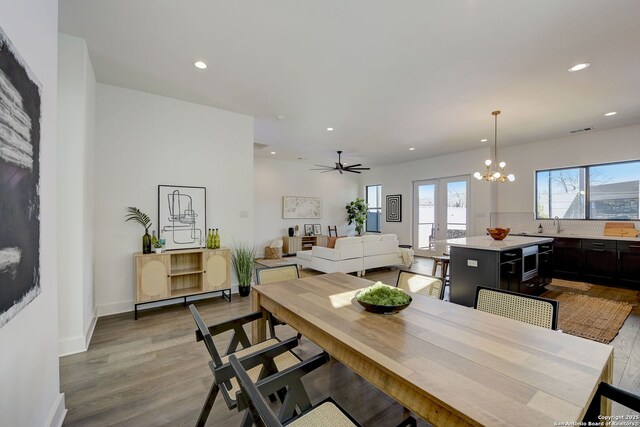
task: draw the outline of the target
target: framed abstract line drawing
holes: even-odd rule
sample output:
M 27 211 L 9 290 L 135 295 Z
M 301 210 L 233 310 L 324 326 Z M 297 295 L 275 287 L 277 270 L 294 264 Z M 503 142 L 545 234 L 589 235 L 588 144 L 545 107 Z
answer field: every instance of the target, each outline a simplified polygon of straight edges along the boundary
M 0 27 L 0 328 L 8 322 L 41 293 L 40 269 L 40 201 L 39 190 L 40 168 L 41 100 L 42 86 L 2 29 Z
M 386 195 L 386 222 L 402 222 L 402 195 L 398 194 L 399 195 Z
M 322 198 L 313 197 L 283 196 L 283 218 L 308 219 L 320 219 L 322 216 Z
M 158 185 L 158 216 L 159 238 L 166 239 L 166 250 L 199 248 L 204 246 L 207 231 L 206 226 L 206 188 L 201 187 Z

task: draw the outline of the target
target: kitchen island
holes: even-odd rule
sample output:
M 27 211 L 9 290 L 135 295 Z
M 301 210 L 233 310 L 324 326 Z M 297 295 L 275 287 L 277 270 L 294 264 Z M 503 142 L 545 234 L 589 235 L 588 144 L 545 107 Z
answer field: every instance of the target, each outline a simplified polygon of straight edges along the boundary
M 446 240 L 445 242 L 450 248 L 450 301 L 457 304 L 468 306 L 474 306 L 477 285 L 530 294 L 539 294 L 543 292 L 545 284 L 550 283 L 552 267 L 552 238 L 527 236 L 509 236 L 501 241 L 494 240 L 489 235 Z

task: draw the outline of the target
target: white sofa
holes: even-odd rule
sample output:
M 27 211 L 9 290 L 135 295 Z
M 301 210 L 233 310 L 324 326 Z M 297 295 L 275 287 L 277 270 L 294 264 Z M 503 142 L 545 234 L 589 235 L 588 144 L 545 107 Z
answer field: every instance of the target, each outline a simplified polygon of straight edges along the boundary
M 330 248 L 315 246 L 309 251 L 298 251 L 296 255 L 300 266 L 309 268 L 327 273 L 336 272 L 342 272 L 347 273 L 356 272 L 360 275 L 365 273 L 367 269 L 403 264 L 398 244 L 397 236 L 393 234 L 384 234 L 380 235 L 367 235 L 360 237 L 347 237 L 336 239 L 335 248 Z

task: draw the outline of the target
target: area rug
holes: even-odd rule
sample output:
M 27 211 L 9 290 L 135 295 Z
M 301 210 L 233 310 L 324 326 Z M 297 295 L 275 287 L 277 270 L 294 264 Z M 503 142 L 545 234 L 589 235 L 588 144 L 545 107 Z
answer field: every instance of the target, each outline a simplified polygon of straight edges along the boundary
M 620 302 L 573 293 L 563 293 L 554 298 L 559 304 L 558 328 L 566 333 L 607 344 L 613 340 L 629 315 L 632 309 L 631 304 Z
M 549 290 L 555 290 L 555 288 L 562 288 L 574 290 L 581 291 L 587 291 L 591 289 L 592 285 L 588 283 L 582 282 L 565 280 L 561 279 L 553 278 L 551 283 L 545 287 Z M 557 289 L 562 290 L 564 289 Z
M 278 259 L 256 259 L 256 263 L 266 267 L 272 267 L 297 264 L 298 261 L 296 257 L 285 257 Z

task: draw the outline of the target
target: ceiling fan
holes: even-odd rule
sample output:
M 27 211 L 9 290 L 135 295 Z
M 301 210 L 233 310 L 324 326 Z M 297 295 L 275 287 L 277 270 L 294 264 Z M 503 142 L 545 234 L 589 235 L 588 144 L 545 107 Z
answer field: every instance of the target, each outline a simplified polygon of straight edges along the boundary
M 341 161 L 341 155 L 342 151 L 337 151 L 338 155 L 338 162 L 335 163 L 335 166 L 315 165 L 320 168 L 314 168 L 310 170 L 320 170 L 324 173 L 334 171 L 336 170 L 343 174 L 343 172 L 349 172 L 356 173 L 360 174 L 362 170 L 371 170 L 367 167 L 359 167 L 363 165 L 359 163 L 360 164 L 349 165 L 345 166 Z

